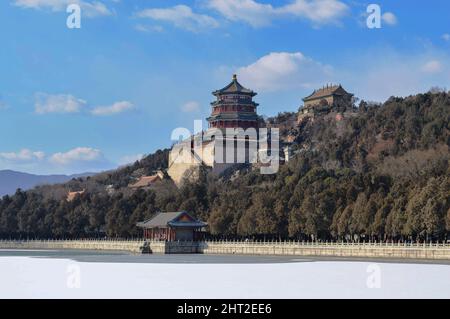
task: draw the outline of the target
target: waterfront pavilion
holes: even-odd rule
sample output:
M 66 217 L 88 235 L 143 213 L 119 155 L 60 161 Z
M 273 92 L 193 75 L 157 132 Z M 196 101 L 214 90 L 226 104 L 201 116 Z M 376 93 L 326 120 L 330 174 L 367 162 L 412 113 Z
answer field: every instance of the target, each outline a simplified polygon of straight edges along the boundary
M 175 240 L 186 241 L 191 241 L 200 240 L 203 234 L 202 229 L 206 227 L 207 223 L 201 221 L 196 219 L 186 212 L 160 212 L 152 218 L 142 222 L 137 223 L 137 226 L 143 229 L 143 234 L 145 239 L 154 240 L 177 241 Z

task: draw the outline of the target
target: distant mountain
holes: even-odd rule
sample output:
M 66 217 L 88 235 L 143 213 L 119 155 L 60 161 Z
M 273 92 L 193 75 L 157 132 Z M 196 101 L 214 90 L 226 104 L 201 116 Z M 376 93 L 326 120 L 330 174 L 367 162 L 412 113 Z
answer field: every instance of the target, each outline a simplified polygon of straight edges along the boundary
M 18 188 L 25 190 L 33 188 L 38 185 L 63 183 L 68 181 L 74 178 L 83 177 L 93 175 L 93 173 L 88 173 L 69 175 L 37 175 L 25 173 L 9 170 L 0 170 L 0 197 L 9 194 L 14 194 Z

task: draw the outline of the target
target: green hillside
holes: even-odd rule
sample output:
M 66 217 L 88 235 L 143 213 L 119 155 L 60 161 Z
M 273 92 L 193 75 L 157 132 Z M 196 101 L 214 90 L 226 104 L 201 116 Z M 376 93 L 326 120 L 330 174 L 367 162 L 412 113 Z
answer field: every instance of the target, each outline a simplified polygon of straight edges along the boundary
M 164 181 L 154 189 L 131 191 L 126 186 L 136 177 L 151 174 L 155 169 L 167 167 L 168 150 L 158 151 L 133 165 L 85 179 L 76 179 L 61 185 L 40 187 L 26 192 L 18 190 L 14 196 L 5 196 L 0 202 L 0 235 L 4 237 L 77 237 L 98 236 L 127 237 L 140 235 L 135 223 L 151 216 L 158 211 L 185 210 L 209 222 L 211 233 L 217 236 L 316 239 L 349 239 L 356 240 L 385 239 L 444 240 L 450 230 L 450 125 L 450 93 L 435 92 L 402 98 L 391 98 L 382 105 L 370 105 L 362 101 L 356 113 L 344 113 L 344 117 L 339 119 L 332 113 L 318 115 L 312 120 L 306 120 L 298 127 L 282 130 L 283 134 L 295 135 L 295 155 L 273 175 L 260 175 L 259 171 L 243 167 L 227 175 L 233 178 L 213 176 L 204 169 L 198 181 L 185 183 L 179 190 L 169 181 Z M 83 190 L 87 191 L 70 203 L 64 200 L 68 190 Z M 282 122 L 286 112 L 278 119 L 271 118 L 272 123 Z M 111 194 L 106 191 L 108 184 L 115 190 Z

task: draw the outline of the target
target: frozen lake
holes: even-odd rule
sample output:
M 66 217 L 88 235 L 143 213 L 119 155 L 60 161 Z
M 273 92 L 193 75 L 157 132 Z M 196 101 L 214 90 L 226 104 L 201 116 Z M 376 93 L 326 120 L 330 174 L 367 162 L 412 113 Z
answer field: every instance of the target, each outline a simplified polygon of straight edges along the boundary
M 201 299 L 208 298 L 450 298 L 450 263 L 407 262 L 399 261 L 347 260 L 291 257 L 202 255 L 134 255 L 117 252 L 78 251 L 0 250 L 0 298 L 197 298 Z

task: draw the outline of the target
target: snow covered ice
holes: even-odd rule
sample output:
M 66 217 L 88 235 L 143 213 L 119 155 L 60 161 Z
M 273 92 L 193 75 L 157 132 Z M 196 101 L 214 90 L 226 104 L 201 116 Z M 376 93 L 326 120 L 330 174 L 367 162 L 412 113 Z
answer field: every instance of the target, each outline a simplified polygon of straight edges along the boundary
M 101 262 L 82 262 L 67 258 L 60 258 L 13 256 L 0 257 L 0 298 L 189 298 L 353 298 L 450 298 L 450 265 L 440 264 L 385 263 L 346 261 L 318 261 L 298 258 L 285 263 L 167 263 Z

